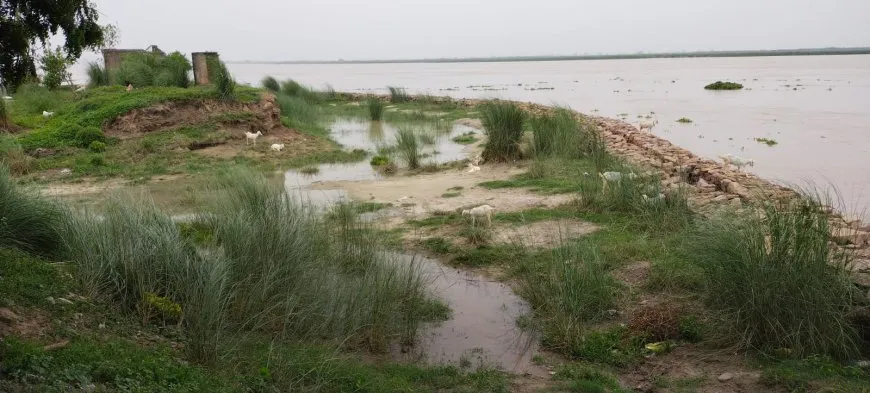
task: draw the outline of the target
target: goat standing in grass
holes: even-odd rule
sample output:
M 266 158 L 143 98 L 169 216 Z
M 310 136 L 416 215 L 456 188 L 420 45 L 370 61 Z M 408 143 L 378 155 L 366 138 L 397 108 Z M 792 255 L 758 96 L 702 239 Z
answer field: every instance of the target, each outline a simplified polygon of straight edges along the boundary
M 492 226 L 491 219 L 492 213 L 495 209 L 489 205 L 482 205 L 471 209 L 463 210 L 462 212 L 462 216 L 470 216 L 472 220 L 472 226 L 476 225 L 476 219 L 479 217 L 486 217 L 488 226 Z
M 246 138 L 246 145 L 253 141 L 253 143 L 256 147 L 256 144 L 257 138 L 263 135 L 262 132 L 258 131 L 255 133 L 245 132 Z
M 617 183 L 621 183 L 624 175 L 630 179 L 635 179 L 636 175 L 632 172 L 633 173 L 624 174 L 620 172 L 605 172 L 603 173 L 599 173 L 599 176 L 602 180 L 602 188 L 607 189 L 609 183 L 613 182 Z

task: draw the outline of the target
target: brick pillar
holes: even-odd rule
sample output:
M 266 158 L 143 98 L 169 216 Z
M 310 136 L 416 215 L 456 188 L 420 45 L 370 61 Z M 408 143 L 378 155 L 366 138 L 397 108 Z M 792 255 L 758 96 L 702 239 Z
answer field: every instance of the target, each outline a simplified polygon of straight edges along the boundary
M 194 75 L 195 85 L 206 85 L 211 84 L 214 74 L 217 70 L 215 68 L 219 61 L 219 56 L 217 52 L 196 52 L 192 54 L 192 64 Z

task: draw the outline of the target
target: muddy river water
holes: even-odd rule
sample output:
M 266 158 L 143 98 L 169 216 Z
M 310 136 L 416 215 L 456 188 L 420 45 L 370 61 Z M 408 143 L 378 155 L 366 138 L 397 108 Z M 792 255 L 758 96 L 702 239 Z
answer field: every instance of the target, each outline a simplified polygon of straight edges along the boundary
M 317 87 L 331 84 L 336 90 L 385 92 L 386 85 L 404 86 L 410 91 L 469 98 L 496 97 L 541 103 L 566 105 L 582 112 L 617 117 L 622 113 L 627 121 L 636 122 L 639 115 L 653 114 L 660 122 L 653 132 L 708 159 L 727 153 L 755 159 L 755 166 L 747 169 L 769 180 L 795 185 L 804 185 L 808 182 L 837 186 L 849 211 L 859 212 L 870 205 L 870 55 L 847 56 L 653 59 L 540 62 L 426 64 L 339 64 L 313 65 L 229 64 L 230 69 L 241 82 L 256 83 L 265 75 L 296 80 Z M 745 90 L 725 92 L 705 91 L 703 86 L 715 80 L 738 81 L 746 86 Z M 756 142 L 755 138 L 775 139 L 779 144 L 772 147 Z M 680 124 L 675 121 L 683 116 L 692 119 L 692 124 Z

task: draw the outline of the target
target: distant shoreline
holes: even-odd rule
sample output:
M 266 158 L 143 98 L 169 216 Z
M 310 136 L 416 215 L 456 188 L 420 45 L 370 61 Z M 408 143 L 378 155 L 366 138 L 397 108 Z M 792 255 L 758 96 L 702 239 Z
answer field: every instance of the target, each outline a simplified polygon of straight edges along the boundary
M 636 59 L 711 57 L 750 57 L 783 56 L 843 55 L 870 54 L 870 47 L 853 47 L 851 48 L 819 48 L 797 49 L 761 50 L 716 51 L 673 52 L 661 53 L 614 54 L 604 55 L 577 55 L 555 56 L 524 56 L 502 57 L 450 58 L 410 59 L 364 60 L 335 60 L 313 61 L 229 61 L 225 63 L 238 64 L 378 64 L 401 63 L 439 63 L 498 62 L 556 61 L 589 60 Z

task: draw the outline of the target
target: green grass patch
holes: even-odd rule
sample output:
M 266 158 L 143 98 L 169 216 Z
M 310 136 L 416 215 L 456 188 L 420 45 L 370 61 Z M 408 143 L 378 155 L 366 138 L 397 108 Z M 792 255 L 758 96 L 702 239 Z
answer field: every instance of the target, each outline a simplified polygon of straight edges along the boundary
M 378 121 L 382 120 L 383 116 L 384 108 L 385 105 L 379 99 L 375 98 L 371 98 L 366 101 L 366 106 L 368 109 L 370 120 L 374 121 Z
M 769 386 L 776 386 L 784 388 L 791 392 L 819 392 L 823 391 L 838 392 L 865 393 L 870 392 L 870 371 L 853 366 L 847 366 L 825 357 L 810 357 L 802 360 L 794 359 L 775 359 L 761 360 L 760 364 L 763 370 L 761 382 Z
M 527 114 L 515 104 L 510 102 L 491 101 L 480 107 L 482 121 L 488 138 L 482 154 L 485 159 L 490 162 L 511 161 L 521 158 L 520 144 L 523 136 L 523 125 Z
M 754 140 L 759 143 L 765 144 L 768 146 L 772 146 L 770 147 L 777 145 L 778 143 L 776 140 L 767 138 L 755 138 Z
M 476 133 L 472 131 L 469 131 L 453 138 L 452 141 L 459 144 L 467 145 L 475 143 L 479 140 L 476 136 L 475 138 Z

